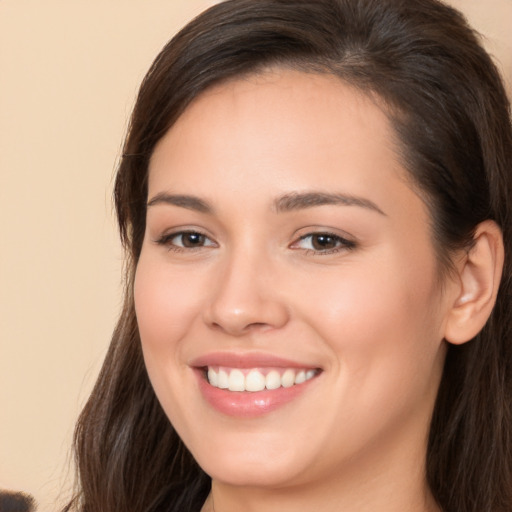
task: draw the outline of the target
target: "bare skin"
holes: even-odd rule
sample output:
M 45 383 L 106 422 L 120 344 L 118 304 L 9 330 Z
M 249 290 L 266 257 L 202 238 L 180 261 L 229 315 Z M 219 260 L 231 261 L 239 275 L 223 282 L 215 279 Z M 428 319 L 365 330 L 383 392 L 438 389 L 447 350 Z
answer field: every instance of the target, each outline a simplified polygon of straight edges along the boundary
M 276 69 L 256 77 L 219 86 L 197 98 L 159 143 L 151 160 L 146 234 L 135 281 L 135 302 L 145 360 L 151 382 L 168 417 L 202 468 L 212 477 L 212 492 L 201 512 L 309 512 L 316 509 L 325 512 L 438 512 L 427 485 L 424 470 L 428 429 L 445 357 L 445 338 L 458 332 L 453 312 L 463 291 L 463 279 L 448 279 L 439 286 L 437 258 L 431 241 L 429 214 L 423 201 L 410 186 L 396 153 L 392 130 L 384 113 L 373 101 L 332 77 Z M 200 389 L 210 386 L 193 362 L 214 353 L 219 357 L 239 355 L 279 357 L 318 371 L 297 397 L 272 411 L 248 417 L 227 413 L 208 402 Z

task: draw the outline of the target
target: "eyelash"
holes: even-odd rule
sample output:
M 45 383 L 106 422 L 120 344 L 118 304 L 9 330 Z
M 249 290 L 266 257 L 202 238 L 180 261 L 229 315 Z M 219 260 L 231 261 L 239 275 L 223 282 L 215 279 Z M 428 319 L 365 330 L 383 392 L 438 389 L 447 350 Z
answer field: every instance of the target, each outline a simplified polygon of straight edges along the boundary
M 204 247 L 209 247 L 215 245 L 214 243 L 209 244 L 205 245 L 199 245 L 195 247 L 187 247 L 183 245 L 177 245 L 171 241 L 179 237 L 183 237 L 187 235 L 196 235 L 206 240 L 211 240 L 208 236 L 198 231 L 190 230 L 185 230 L 164 235 L 156 241 L 157 244 L 165 246 L 171 251 L 179 252 L 188 251 L 192 251 L 201 249 Z
M 312 239 L 315 237 L 323 237 L 331 239 L 336 245 L 335 247 L 328 249 L 324 250 L 314 249 L 304 249 L 307 255 L 327 255 L 339 253 L 341 251 L 348 251 L 356 248 L 356 244 L 354 241 L 348 240 L 334 233 L 320 231 L 320 232 L 309 233 L 300 237 L 298 241 L 292 245 L 296 245 L 303 240 Z
M 155 241 L 159 245 L 166 246 L 171 251 L 179 252 L 200 250 L 205 247 L 211 247 L 217 245 L 206 235 L 198 231 L 189 230 L 176 232 L 164 235 Z M 301 242 L 308 239 L 313 239 L 313 237 L 324 237 L 333 241 L 337 246 L 326 250 L 302 248 L 305 254 L 314 256 L 335 254 L 341 251 L 348 251 L 354 249 L 357 245 L 354 241 L 348 240 L 338 235 L 328 232 L 320 231 L 318 232 L 308 233 L 302 236 L 290 246 L 293 249 L 300 249 L 297 245 Z M 204 240 L 208 240 L 212 243 L 200 245 L 194 247 L 187 247 L 183 245 L 176 245 L 173 240 L 179 237 L 183 237 L 188 235 L 200 236 Z

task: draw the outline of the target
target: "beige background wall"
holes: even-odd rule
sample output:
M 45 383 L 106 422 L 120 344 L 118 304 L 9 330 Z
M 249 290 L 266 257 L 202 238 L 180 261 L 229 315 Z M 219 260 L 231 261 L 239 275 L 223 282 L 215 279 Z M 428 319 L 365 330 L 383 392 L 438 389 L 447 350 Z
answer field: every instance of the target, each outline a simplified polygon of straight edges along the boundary
M 156 52 L 181 25 L 214 1 L 195 0 L 0 0 L 0 488 L 30 491 L 37 499 L 43 511 L 57 510 L 55 503 L 71 482 L 66 465 L 74 421 L 91 386 L 107 346 L 119 307 L 121 254 L 113 222 L 110 199 L 113 171 L 137 87 Z M 488 46 L 503 64 L 510 85 L 512 81 L 512 0 L 453 0 L 488 37 Z

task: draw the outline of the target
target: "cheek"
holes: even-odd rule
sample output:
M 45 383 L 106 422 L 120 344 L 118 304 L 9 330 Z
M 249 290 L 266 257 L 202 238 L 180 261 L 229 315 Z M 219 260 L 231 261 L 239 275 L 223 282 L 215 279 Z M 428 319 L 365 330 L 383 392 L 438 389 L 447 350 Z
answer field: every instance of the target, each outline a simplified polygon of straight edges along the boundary
M 174 271 L 162 259 L 143 252 L 137 266 L 134 284 L 134 301 L 143 354 L 147 371 L 155 393 L 167 415 L 177 426 L 188 423 L 187 417 L 190 413 L 186 405 L 190 398 L 183 389 L 191 389 L 190 385 L 186 386 L 186 366 L 183 354 L 184 341 L 190 331 L 200 309 L 198 301 L 201 296 L 199 288 L 200 282 L 184 272 Z
M 311 280 L 307 287 L 308 293 L 306 297 L 308 308 L 313 308 L 314 312 L 311 316 L 319 319 L 319 323 L 332 328 L 337 332 L 339 339 L 346 341 L 361 338 L 374 341 L 378 345 L 378 340 L 385 338 L 387 333 L 400 330 L 419 333 L 418 328 L 423 329 L 435 299 L 431 278 L 422 276 L 422 272 L 406 272 L 396 265 L 382 261 L 375 265 L 354 266 L 342 270 L 338 276 L 326 275 L 325 279 L 319 278 Z M 396 339 L 397 344 L 402 340 Z
M 327 419 L 333 432 L 344 426 L 344 440 L 349 440 L 354 449 L 361 448 L 358 443 L 362 440 L 401 429 L 413 422 L 421 432 L 431 412 L 441 375 L 444 355 L 442 342 L 435 325 L 437 320 L 427 312 L 435 298 L 430 279 L 419 274 L 409 275 L 399 272 L 399 267 L 390 268 L 386 271 L 381 267 L 371 272 L 367 266 L 365 273 L 354 270 L 343 277 L 343 283 L 334 288 L 328 296 L 318 288 L 312 289 L 308 297 L 309 306 L 308 323 L 314 326 L 331 351 L 332 370 L 332 415 Z M 413 277 L 416 286 L 411 286 Z
M 331 279 L 318 279 L 309 285 L 306 301 L 302 308 L 309 324 L 327 341 L 334 360 L 339 365 L 339 377 L 355 385 L 357 389 L 351 396 L 358 400 L 388 391 L 401 393 L 407 378 L 413 386 L 428 387 L 438 371 L 436 360 L 442 340 L 441 318 L 439 304 L 440 297 L 435 285 L 435 270 L 433 262 L 429 259 L 412 265 L 397 256 L 383 253 L 373 261 L 367 261 L 365 265 L 355 265 L 342 269 L 334 287 Z
M 187 334 L 200 308 L 200 301 L 201 293 L 199 276 L 185 272 L 173 271 L 164 263 L 143 253 L 138 264 L 135 278 L 134 289 L 135 308 L 142 344 L 144 349 L 162 350 L 175 349 L 180 340 Z

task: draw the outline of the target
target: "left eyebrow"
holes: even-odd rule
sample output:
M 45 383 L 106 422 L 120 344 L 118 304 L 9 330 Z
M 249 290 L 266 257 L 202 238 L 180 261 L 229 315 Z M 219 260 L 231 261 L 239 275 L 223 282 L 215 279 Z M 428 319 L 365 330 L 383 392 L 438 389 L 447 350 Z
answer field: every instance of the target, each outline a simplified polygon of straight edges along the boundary
M 274 202 L 274 208 L 278 213 L 310 208 L 327 205 L 356 206 L 372 210 L 382 215 L 387 216 L 375 203 L 368 199 L 357 196 L 338 193 L 330 193 L 311 191 L 312 192 L 296 193 L 287 194 L 278 198 Z

